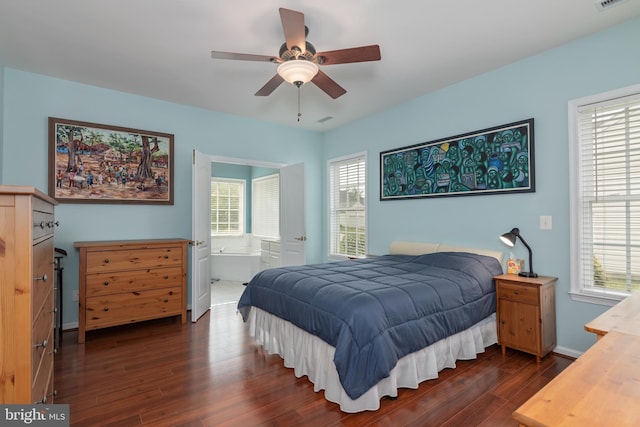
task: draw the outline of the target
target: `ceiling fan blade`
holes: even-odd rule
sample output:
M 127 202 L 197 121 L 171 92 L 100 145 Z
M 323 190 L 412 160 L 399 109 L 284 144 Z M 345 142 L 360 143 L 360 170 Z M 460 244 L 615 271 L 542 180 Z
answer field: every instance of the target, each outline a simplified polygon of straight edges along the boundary
M 255 96 L 267 96 L 271 94 L 284 80 L 279 74 L 276 74 L 260 89 L 255 93 Z
M 324 52 L 320 52 L 316 54 L 316 58 L 321 58 L 319 62 L 323 65 L 327 65 L 359 62 L 376 61 L 381 59 L 379 44 L 360 47 L 336 50 Z
M 335 99 L 345 94 L 347 91 L 329 77 L 323 72 L 320 69 L 311 81 L 313 83 L 322 90 L 326 93 L 332 98 Z
M 303 54 L 306 50 L 306 43 L 304 19 L 304 15 L 303 13 L 283 8 L 280 8 L 279 11 L 281 18 L 283 30 L 285 36 L 285 40 L 287 45 L 287 49 L 291 50 L 295 46 L 299 48 Z
M 263 55 L 248 54 L 234 53 L 229 52 L 211 51 L 211 57 L 215 59 L 243 60 L 247 61 L 270 62 L 280 62 L 280 59 L 276 57 Z

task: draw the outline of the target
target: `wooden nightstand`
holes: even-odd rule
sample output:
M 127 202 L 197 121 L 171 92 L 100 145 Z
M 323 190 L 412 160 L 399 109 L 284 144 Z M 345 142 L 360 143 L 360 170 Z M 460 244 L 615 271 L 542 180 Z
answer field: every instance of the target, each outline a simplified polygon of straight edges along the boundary
M 555 285 L 557 278 L 542 276 L 535 278 L 522 277 L 514 274 L 504 274 L 495 277 L 497 305 L 496 309 L 498 341 L 502 348 L 503 355 L 508 347 L 535 355 L 537 363 L 556 346 Z

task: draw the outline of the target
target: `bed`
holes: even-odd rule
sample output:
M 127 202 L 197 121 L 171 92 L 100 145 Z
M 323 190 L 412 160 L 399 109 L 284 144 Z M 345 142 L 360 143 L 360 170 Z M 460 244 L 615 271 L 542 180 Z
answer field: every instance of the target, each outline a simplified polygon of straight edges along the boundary
M 323 390 L 327 400 L 338 404 L 343 412 L 356 412 L 379 409 L 382 396 L 396 397 L 398 388 L 417 388 L 420 382 L 435 378 L 442 369 L 455 367 L 456 360 L 474 358 L 488 346 L 497 342 L 495 322 L 495 288 L 492 277 L 502 273 L 502 252 L 432 243 L 393 242 L 388 255 L 356 260 L 270 269 L 260 272 L 249 282 L 238 304 L 238 310 L 248 324 L 251 336 L 271 354 L 279 354 L 298 377 L 306 375 L 313 384 L 315 392 Z

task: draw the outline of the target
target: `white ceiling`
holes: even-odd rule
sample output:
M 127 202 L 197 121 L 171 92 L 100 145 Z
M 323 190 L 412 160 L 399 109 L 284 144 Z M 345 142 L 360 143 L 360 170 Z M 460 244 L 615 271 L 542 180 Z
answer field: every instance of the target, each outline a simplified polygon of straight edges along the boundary
M 315 131 L 325 131 L 454 83 L 497 68 L 640 15 L 640 0 L 625 0 L 605 11 L 599 11 L 592 0 L 351 0 L 280 0 L 0 0 L 0 63 L 9 67 L 73 81 Z M 275 74 L 277 64 L 211 59 L 212 50 L 277 56 L 283 37 L 278 7 L 304 12 L 310 40 L 319 52 L 379 43 L 382 61 L 324 66 L 322 70 L 348 91 L 335 101 L 311 83 L 301 89 L 302 120 L 297 122 L 297 89 L 285 82 L 268 97 L 257 97 L 253 94 Z M 328 116 L 334 117 L 322 124 L 317 121 Z

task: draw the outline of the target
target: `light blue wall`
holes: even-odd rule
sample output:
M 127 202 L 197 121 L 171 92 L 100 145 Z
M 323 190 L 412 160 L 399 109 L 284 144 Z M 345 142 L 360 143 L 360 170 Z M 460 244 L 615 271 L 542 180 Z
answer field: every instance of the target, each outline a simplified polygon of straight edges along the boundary
M 226 178 L 241 179 L 245 181 L 245 233 L 252 233 L 252 179 L 274 174 L 279 173 L 278 169 L 263 167 L 224 163 L 218 163 L 216 162 L 212 164 L 212 176 Z
M 534 266 L 537 273 L 559 277 L 557 292 L 558 346 L 582 352 L 595 341 L 582 327 L 607 307 L 573 302 L 569 298 L 569 233 L 567 119 L 567 104 L 569 100 L 640 82 L 640 20 L 636 19 L 608 30 L 421 97 L 323 135 L 65 81 L 9 69 L 4 69 L 4 95 L 0 86 L 0 99 L 4 99 L 4 127 L 0 122 L 0 181 L 9 184 L 27 184 L 47 189 L 47 120 L 48 116 L 175 133 L 175 206 L 161 207 L 114 205 L 58 205 L 57 216 L 62 222 L 55 244 L 71 253 L 65 261 L 65 323 L 77 320 L 77 303 L 71 303 L 71 291 L 77 288 L 77 258 L 71 244 L 77 240 L 177 237 L 191 237 L 191 148 L 210 154 L 239 158 L 250 152 L 253 160 L 277 163 L 305 162 L 308 259 L 311 263 L 324 259 L 326 252 L 326 160 L 361 151 L 368 151 L 369 253 L 385 253 L 392 240 L 437 241 L 509 251 L 499 243 L 497 236 L 517 225 L 534 250 Z M 536 193 L 379 202 L 379 152 L 529 118 L 535 118 Z M 553 216 L 553 230 L 539 231 L 539 215 Z M 525 258 L 525 249 L 519 243 L 513 253 Z
M 47 117 L 55 117 L 175 134 L 174 206 L 75 204 L 59 204 L 55 214 L 61 225 L 56 232 L 55 245 L 66 250 L 70 255 L 64 259 L 64 323 L 77 321 L 77 303 L 71 301 L 72 290 L 78 290 L 78 258 L 73 246 L 73 241 L 175 237 L 191 238 L 191 168 L 192 148 L 213 155 L 284 164 L 305 163 L 307 201 L 306 202 L 308 246 L 307 257 L 310 262 L 321 261 L 321 222 L 322 200 L 311 195 L 320 193 L 321 185 L 321 135 L 293 128 L 288 128 L 229 115 L 95 87 L 5 68 L 4 103 L 4 148 L 2 163 L 5 184 L 33 185 L 47 192 L 48 148 Z
M 608 30 L 421 97 L 329 133 L 325 137 L 325 158 L 329 159 L 364 150 L 368 151 L 368 197 L 369 253 L 385 253 L 392 240 L 441 242 L 490 248 L 510 252 L 498 241 L 498 236 L 517 225 L 534 251 L 534 269 L 540 274 L 558 277 L 557 290 L 557 318 L 558 346 L 584 352 L 594 341 L 594 336 L 584 331 L 583 325 L 608 307 L 574 302 L 569 297 L 569 177 L 567 104 L 569 100 L 625 86 L 640 83 L 640 20 L 636 19 Z M 508 194 L 380 202 L 379 197 L 379 152 L 385 150 L 433 140 L 521 120 L 535 118 L 535 151 L 536 193 Z M 552 215 L 553 229 L 545 232 L 539 229 L 540 215 Z M 520 258 L 526 258 L 527 251 L 520 243 L 513 252 Z

